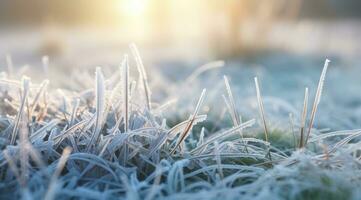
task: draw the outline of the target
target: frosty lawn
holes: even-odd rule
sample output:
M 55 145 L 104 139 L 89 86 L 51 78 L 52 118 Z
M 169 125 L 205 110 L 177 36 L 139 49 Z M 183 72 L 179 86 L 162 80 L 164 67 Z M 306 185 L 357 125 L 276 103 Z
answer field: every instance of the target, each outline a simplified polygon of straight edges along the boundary
M 94 86 L 84 91 L 47 89 L 50 81 L 46 80 L 39 84 L 32 83 L 26 76 L 20 81 L 8 79 L 6 72 L 1 74 L 0 85 L 0 129 L 1 133 L 0 178 L 1 198 L 48 199 L 192 199 L 360 199 L 361 173 L 359 142 L 361 129 L 352 130 L 325 132 L 314 127 L 325 81 L 329 60 L 326 61 L 320 77 L 318 86 L 311 86 L 316 94 L 309 94 L 307 87 L 305 91 L 302 110 L 289 116 L 290 122 L 280 130 L 269 125 L 269 120 L 262 95 L 262 83 L 256 76 L 254 89 L 259 113 L 255 120 L 240 112 L 241 105 L 236 99 L 237 94 L 232 92 L 232 82 L 225 75 L 222 85 L 223 96 L 217 96 L 224 102 L 214 106 L 224 108 L 225 112 L 216 113 L 208 119 L 203 107 L 208 95 L 212 90 L 208 89 L 195 96 L 186 96 L 194 102 L 178 112 L 189 112 L 186 116 L 176 115 L 165 118 L 163 112 L 175 105 L 173 100 L 162 102 L 154 101 L 146 72 L 136 47 L 131 45 L 132 57 L 125 56 L 119 70 L 106 79 L 101 68 L 96 68 Z M 191 82 L 206 71 L 218 68 L 223 62 L 216 62 L 198 69 L 185 82 Z M 133 77 L 129 76 L 129 68 L 137 68 L 138 76 Z M 129 59 L 136 60 L 136 66 L 129 66 Z M 48 60 L 44 59 L 44 70 L 47 69 Z M 228 123 L 228 127 L 223 126 L 222 120 Z M 90 80 L 84 75 L 81 79 Z M 179 88 L 180 97 L 183 89 Z

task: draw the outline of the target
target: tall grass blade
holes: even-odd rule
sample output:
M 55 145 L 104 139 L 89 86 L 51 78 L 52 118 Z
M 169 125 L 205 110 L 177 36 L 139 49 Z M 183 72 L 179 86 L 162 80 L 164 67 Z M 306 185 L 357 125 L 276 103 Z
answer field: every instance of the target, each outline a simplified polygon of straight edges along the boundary
M 125 55 L 122 64 L 122 75 L 123 91 L 122 96 L 123 94 L 123 111 L 124 127 L 124 131 L 127 132 L 128 132 L 129 124 L 129 68 L 128 57 L 129 56 Z
M 297 148 L 297 144 L 298 145 L 295 133 L 294 124 L 294 118 L 292 113 L 289 113 L 289 114 L 290 130 L 292 134 L 293 138 L 294 150 L 298 149 Z
M 31 112 L 29 113 L 33 113 L 36 108 L 36 107 L 38 104 L 40 96 L 44 93 L 49 83 L 49 80 L 44 80 L 40 85 L 40 87 L 38 91 L 38 92 L 33 100 L 32 104 L 31 105 Z
M 306 120 L 308 107 L 308 96 L 309 96 L 308 92 L 308 88 L 306 86 L 305 90 L 303 106 L 301 121 L 300 128 L 300 133 L 299 148 L 303 148 L 304 146 L 304 132 Z
M 15 119 L 15 122 L 12 134 L 11 133 L 11 138 L 10 143 L 11 145 L 15 144 L 15 142 L 18 132 L 19 124 L 23 115 L 25 105 L 26 101 L 29 91 L 30 79 L 26 77 L 23 77 L 22 82 L 23 85 L 22 90 L 21 101 L 19 110 L 17 115 Z
M 234 126 L 238 126 L 242 123 L 241 118 L 237 111 L 236 106 L 233 95 L 229 82 L 228 78 L 225 76 L 224 75 L 224 79 L 227 92 L 229 100 L 230 105 L 229 106 L 230 110 L 229 111 L 232 117 Z M 243 133 L 241 128 L 239 131 L 242 141 L 244 138 Z M 247 148 L 247 144 L 245 144 L 245 148 L 246 152 L 248 152 Z
M 87 148 L 87 152 L 89 152 L 89 151 L 94 144 L 98 141 L 101 129 L 102 129 L 103 117 L 104 112 L 105 108 L 105 89 L 104 78 L 100 68 L 98 66 L 95 73 L 96 75 L 96 82 L 95 86 L 96 100 L 95 122 L 95 126 L 92 133 L 91 138 L 88 144 Z
M 256 89 L 256 91 L 258 104 L 260 116 L 261 117 L 264 131 L 265 137 L 266 142 L 269 142 L 269 135 L 267 127 L 267 123 L 266 122 L 264 109 L 263 102 L 262 98 L 258 81 L 258 78 L 256 77 L 254 78 Z M 267 154 L 270 160 L 272 160 L 270 151 L 270 147 L 268 147 Z
M 304 144 L 306 146 L 312 129 L 316 114 L 318 106 L 320 102 L 323 88 L 325 78 L 328 67 L 330 60 L 326 59 L 319 81 L 315 97 L 311 113 L 311 115 L 308 130 Z
M 206 89 L 203 89 L 203 90 L 200 97 L 198 101 L 195 109 L 193 115 L 190 116 L 190 119 L 186 127 L 181 135 L 180 135 L 176 144 L 172 151 L 170 153 L 171 155 L 175 152 L 178 147 L 184 140 L 188 135 L 189 131 L 192 129 L 195 119 L 198 114 L 200 107 L 201 107 L 204 100 L 205 95 L 206 91 Z
M 265 139 L 268 143 L 269 141 L 269 135 L 266 122 L 264 108 L 262 98 L 258 81 L 258 78 L 256 77 L 254 78 L 256 89 L 257 99 L 259 110 L 260 115 L 262 122 L 265 135 Z
M 147 75 L 145 69 L 140 55 L 138 49 L 135 44 L 131 44 L 130 47 L 131 50 L 133 55 L 135 58 L 137 66 L 138 72 L 140 74 L 140 78 L 141 78 L 144 90 L 144 92 L 146 99 L 146 105 L 149 111 L 150 109 L 151 111 L 151 94 L 149 86 L 148 81 Z

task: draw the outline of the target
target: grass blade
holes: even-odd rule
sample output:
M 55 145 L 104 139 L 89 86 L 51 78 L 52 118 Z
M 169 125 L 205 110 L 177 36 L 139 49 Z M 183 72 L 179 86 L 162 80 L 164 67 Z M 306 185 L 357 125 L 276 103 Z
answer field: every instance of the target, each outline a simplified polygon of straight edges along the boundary
M 263 126 L 265 135 L 265 139 L 268 143 L 269 141 L 269 136 L 266 122 L 265 117 L 264 108 L 262 98 L 258 81 L 258 78 L 256 77 L 254 78 L 256 89 L 257 99 L 259 110 L 259 111 Z
M 306 86 L 305 91 L 304 100 L 303 104 L 303 108 L 301 120 L 300 134 L 299 147 L 299 148 L 303 148 L 304 146 L 304 132 L 306 120 L 308 107 L 308 89 Z
M 104 78 L 100 68 L 96 68 L 96 85 L 95 87 L 96 99 L 95 124 L 91 138 L 88 144 L 87 151 L 88 152 L 95 143 L 97 143 L 100 133 L 101 127 L 102 129 L 103 114 L 105 107 L 105 89 Z
M 123 111 L 124 127 L 124 131 L 127 132 L 128 132 L 129 124 L 129 68 L 128 57 L 129 56 L 125 55 L 123 61 L 122 66 L 122 70 L 123 94 L 122 92 L 123 98 Z
M 14 145 L 17 136 L 19 125 L 20 122 L 23 115 L 25 105 L 26 101 L 29 91 L 30 79 L 26 77 L 23 77 L 22 81 L 23 85 L 22 89 L 21 102 L 18 114 L 17 115 L 15 120 L 15 124 L 11 136 L 10 144 Z
M 189 131 L 191 130 L 196 117 L 202 104 L 204 100 L 206 89 L 203 89 L 203 90 L 199 99 L 196 107 L 192 116 L 190 116 L 190 120 L 187 125 L 183 132 L 178 139 L 178 140 L 175 146 L 171 152 L 170 153 L 171 155 L 175 152 L 178 147 L 184 140 L 188 135 Z
M 330 60 L 326 59 L 319 81 L 315 97 L 313 106 L 312 108 L 310 121 L 308 130 L 304 144 L 304 146 L 306 146 L 308 141 L 311 130 L 312 129 L 315 118 L 315 117 L 319 103 L 320 103 L 323 87 L 326 74 Z
M 146 99 L 146 105 L 149 111 L 150 109 L 151 111 L 151 93 L 149 87 L 147 76 L 142 60 L 140 55 L 138 49 L 135 44 L 131 44 L 130 47 L 131 50 L 133 55 L 135 58 L 137 66 L 138 72 L 140 74 L 140 78 L 141 78 L 144 90 L 144 92 Z
M 236 106 L 233 95 L 229 82 L 228 78 L 225 76 L 224 75 L 224 79 L 228 96 L 229 100 L 229 106 L 226 106 L 230 109 L 229 111 L 232 117 L 234 126 L 238 126 L 242 123 L 241 118 L 237 111 Z M 241 128 L 239 131 L 242 141 L 244 138 L 243 133 Z M 245 144 L 245 151 L 248 152 L 247 148 L 247 144 Z M 226 103 L 227 105 L 227 100 Z

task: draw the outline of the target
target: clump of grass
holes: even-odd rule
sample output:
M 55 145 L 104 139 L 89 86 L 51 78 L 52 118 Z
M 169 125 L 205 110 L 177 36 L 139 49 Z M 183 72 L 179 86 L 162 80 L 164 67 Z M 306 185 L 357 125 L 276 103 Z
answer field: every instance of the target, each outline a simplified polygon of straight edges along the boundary
M 353 176 L 360 172 L 357 142 L 361 130 L 332 132 L 318 135 L 311 132 L 320 99 L 327 68 L 328 60 L 321 76 L 310 118 L 309 129 L 305 132 L 308 96 L 308 89 L 305 90 L 304 104 L 299 126 L 293 125 L 292 132 L 299 127 L 300 138 L 299 145 L 302 151 L 292 150 L 292 138 L 283 131 L 275 129 L 267 124 L 258 79 L 255 77 L 256 93 L 261 123 L 261 127 L 255 126 L 255 119 L 242 120 L 236 100 L 232 92 L 228 78 L 224 77 L 227 96 L 223 96 L 232 121 L 231 127 L 220 127 L 214 131 L 208 130 L 209 124 L 202 123 L 208 116 L 201 109 L 206 98 L 204 89 L 190 117 L 171 126 L 162 114 L 171 105 L 169 101 L 161 102 L 152 102 L 149 82 L 137 48 L 132 44 L 131 49 L 137 64 L 138 77 L 130 76 L 128 57 L 124 57 L 119 72 L 107 77 L 100 67 L 96 69 L 94 87 L 80 92 L 62 90 L 61 92 L 47 89 L 50 81 L 46 80 L 39 85 L 32 83 L 29 78 L 23 78 L 21 82 L 9 79 L 5 76 L 0 81 L 0 92 L 5 104 L 15 110 L 16 114 L 10 113 L 4 104 L 0 104 L 3 113 L 0 117 L 1 144 L 0 163 L 0 184 L 1 198 L 48 199 L 155 199 L 166 198 L 171 199 L 198 198 L 216 199 L 221 196 L 227 199 L 243 198 L 248 199 L 298 199 L 335 197 L 342 198 L 355 198 L 358 194 L 353 190 L 361 185 L 360 181 Z M 223 66 L 223 62 L 218 61 L 195 72 L 186 81 L 191 82 L 205 70 Z M 340 141 L 332 140 L 332 147 L 327 151 L 320 151 L 330 138 L 342 137 Z M 305 148 L 311 143 L 319 148 Z M 261 132 L 265 136 L 264 140 L 256 135 Z M 345 183 L 352 182 L 339 187 L 337 183 Z

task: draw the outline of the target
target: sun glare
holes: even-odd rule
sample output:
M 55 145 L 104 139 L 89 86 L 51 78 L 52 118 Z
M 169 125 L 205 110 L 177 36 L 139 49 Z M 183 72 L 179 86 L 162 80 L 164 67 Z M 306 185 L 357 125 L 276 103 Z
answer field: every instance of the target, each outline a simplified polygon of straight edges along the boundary
M 139 17 L 143 15 L 144 15 L 145 12 L 148 4 L 147 0 L 120 0 L 118 4 L 119 12 L 120 12 L 126 16 L 129 17 Z

